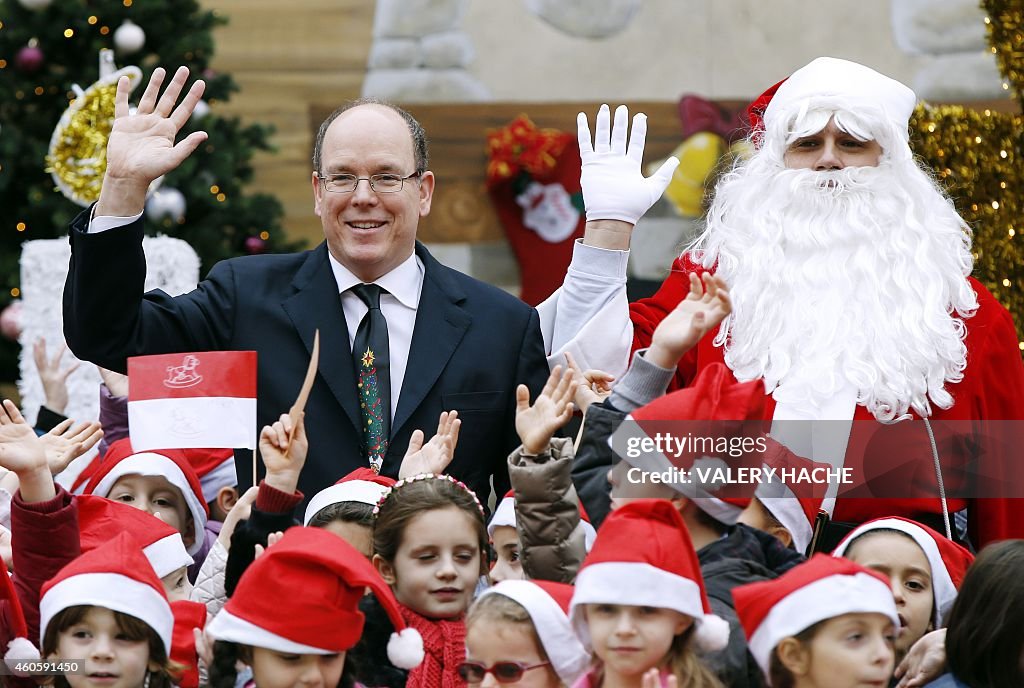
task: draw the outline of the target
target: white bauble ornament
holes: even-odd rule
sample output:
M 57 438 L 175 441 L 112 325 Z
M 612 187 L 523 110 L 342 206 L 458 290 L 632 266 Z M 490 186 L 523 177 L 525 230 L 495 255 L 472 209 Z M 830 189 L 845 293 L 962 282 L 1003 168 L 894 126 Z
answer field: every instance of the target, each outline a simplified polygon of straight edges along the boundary
M 181 222 L 184 218 L 187 205 L 185 197 L 179 190 L 163 186 L 152 193 L 146 203 L 145 210 L 147 217 L 158 222 L 169 219 L 175 222 Z
M 125 20 L 115 31 L 113 36 L 114 44 L 120 54 L 131 54 L 137 52 L 142 49 L 145 44 L 146 36 L 144 30 L 130 20 Z
M 18 0 L 23 7 L 32 11 L 40 11 L 45 9 L 52 4 L 52 0 Z
M 205 117 L 209 114 L 211 109 L 208 103 L 204 100 L 198 100 L 191 116 L 192 121 L 198 121 Z

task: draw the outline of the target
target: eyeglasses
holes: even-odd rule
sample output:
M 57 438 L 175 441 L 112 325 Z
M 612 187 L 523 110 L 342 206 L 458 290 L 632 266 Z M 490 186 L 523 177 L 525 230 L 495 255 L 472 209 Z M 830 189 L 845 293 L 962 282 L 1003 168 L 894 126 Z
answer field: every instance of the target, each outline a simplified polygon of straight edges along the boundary
M 337 193 L 351 193 L 355 191 L 360 181 L 367 180 L 372 190 L 377 193 L 396 193 L 403 189 L 405 180 L 421 176 L 421 172 L 415 172 L 404 177 L 396 174 L 377 174 L 366 177 L 360 177 L 350 174 L 338 174 L 321 176 L 318 172 L 317 176 L 326 191 Z
M 489 668 L 479 662 L 467 661 L 460 664 L 457 668 L 458 673 L 463 680 L 470 684 L 478 684 L 482 682 L 487 674 L 491 674 L 500 683 L 513 683 L 520 680 L 525 672 L 537 668 L 550 665 L 550 661 L 537 664 L 529 665 L 510 661 L 498 662 Z

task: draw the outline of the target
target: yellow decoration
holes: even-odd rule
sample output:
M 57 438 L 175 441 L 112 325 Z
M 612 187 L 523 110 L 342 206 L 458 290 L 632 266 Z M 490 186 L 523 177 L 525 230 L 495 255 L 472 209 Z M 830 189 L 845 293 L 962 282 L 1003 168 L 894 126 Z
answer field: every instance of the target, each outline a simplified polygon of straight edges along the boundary
M 726 148 L 725 140 L 716 134 L 708 132 L 700 132 L 688 138 L 673 151 L 672 155 L 678 158 L 680 163 L 673 175 L 665 192 L 665 198 L 669 200 L 680 215 L 687 217 L 699 217 L 703 212 L 703 204 L 705 193 L 705 182 L 717 165 Z
M 974 231 L 973 248 L 975 263 L 973 273 L 1011 313 L 1019 328 L 1024 327 L 1024 295 L 1016 285 L 1024 284 L 1024 248 L 1015 237 L 1024 217 L 1024 115 L 971 109 L 960 106 L 931 106 L 920 103 L 910 123 L 913 149 L 933 170 L 954 201 L 958 210 Z M 990 16 L 986 20 L 989 41 L 1005 80 L 1012 85 L 1013 93 L 1020 103 L 1024 100 L 1024 0 L 983 0 L 982 4 Z
M 85 208 L 98 199 L 106 164 L 106 146 L 113 123 L 117 80 L 124 75 L 128 76 L 132 90 L 141 82 L 141 69 L 133 66 L 112 72 L 112 54 L 107 56 L 108 51 L 100 51 L 101 78 L 84 91 L 78 93 L 62 116 L 53 133 L 46 161 L 46 171 L 51 173 L 57 186 L 65 196 Z

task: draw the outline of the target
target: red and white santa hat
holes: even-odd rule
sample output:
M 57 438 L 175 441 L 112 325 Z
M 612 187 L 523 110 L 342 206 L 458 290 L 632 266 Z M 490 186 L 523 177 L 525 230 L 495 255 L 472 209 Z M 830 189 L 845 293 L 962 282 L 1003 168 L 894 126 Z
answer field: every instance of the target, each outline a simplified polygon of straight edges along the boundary
M 854 540 L 869 532 L 889 530 L 897 531 L 911 537 L 924 552 L 931 569 L 932 587 L 934 596 L 933 613 L 933 622 L 936 629 L 941 627 L 957 596 L 959 587 L 974 557 L 968 550 L 927 526 L 902 517 L 884 517 L 863 523 L 844 537 L 833 551 L 833 556 L 840 557 L 845 556 Z
M 489 537 L 493 538 L 495 528 L 502 526 L 507 526 L 515 528 L 517 524 L 515 506 L 515 490 L 509 490 L 498 505 L 487 525 L 487 530 Z M 582 502 L 578 502 L 580 521 L 584 534 L 586 551 L 590 550 L 596 537 L 596 532 L 589 519 Z
M 367 587 L 376 596 L 397 632 L 392 635 L 387 648 L 389 660 L 399 668 L 410 669 L 419 665 L 424 655 L 422 639 L 417 631 L 406 626 L 391 590 L 366 558 L 344 540 L 322 529 L 305 527 L 293 527 L 286 531 L 282 539 L 254 561 L 242 576 L 233 595 L 207 628 L 208 633 L 216 639 L 265 648 L 283 653 L 306 654 L 331 654 L 349 650 L 361 638 L 365 618 L 357 607 Z M 287 595 L 286 605 L 282 608 L 282 596 L 274 591 Z
M 83 605 L 101 607 L 140 619 L 153 629 L 163 642 L 166 651 L 170 656 L 174 617 L 162 584 L 136 542 L 128 533 L 122 533 L 113 539 L 77 557 L 42 587 L 40 602 L 40 638 L 44 637 L 49 623 L 59 612 L 71 607 Z
M 82 495 L 77 497 L 81 552 L 87 552 L 113 539 L 120 533 L 127 532 L 133 537 L 149 561 L 158 577 L 162 578 L 181 568 L 193 565 L 193 559 L 186 550 L 180 532 L 165 522 L 139 509 L 95 495 Z
M 234 459 L 234 451 L 230 449 L 222 449 L 208 448 L 202 449 L 189 448 L 181 450 L 194 469 L 199 479 L 204 499 L 207 504 L 215 500 L 220 490 L 226 487 L 237 487 L 238 483 Z
M 302 525 L 309 525 L 310 521 L 321 511 L 329 506 L 343 502 L 357 502 L 375 507 L 389 488 L 393 487 L 396 481 L 389 477 L 381 475 L 366 467 L 360 467 L 340 479 L 333 485 L 322 490 L 312 497 L 306 508 Z
M 174 678 L 174 684 L 179 688 L 199 688 L 199 676 L 198 655 L 193 630 L 205 628 L 208 610 L 204 604 L 187 600 L 177 600 L 170 603 L 174 619 L 174 624 L 170 659 L 180 667 Z
M 570 618 L 578 636 L 589 651 L 592 646 L 583 604 L 611 604 L 668 608 L 692 617 L 696 626 L 695 640 L 700 650 L 709 651 L 723 649 L 728 642 L 729 628 L 727 622 L 711 612 L 697 556 L 682 518 L 670 501 L 639 499 L 612 511 L 602 524 L 593 548 L 584 560 L 577 576 L 570 611 Z
M 791 569 L 779 578 L 735 587 L 732 592 L 736 612 L 747 636 L 749 650 L 767 678 L 772 652 L 782 639 L 794 636 L 815 624 L 841 615 L 853 613 L 876 613 L 886 615 L 898 628 L 899 620 L 888 578 L 844 559 L 818 553 L 806 562 Z
M 568 584 L 539 580 L 504 580 L 482 592 L 480 598 L 495 594 L 502 595 L 520 604 L 528 613 L 552 667 L 565 685 L 571 686 L 586 672 L 590 664 L 590 654 L 583 646 L 574 632 L 568 616 L 574 588 Z
M 84 492 L 104 497 L 109 495 L 115 483 L 125 475 L 162 476 L 180 491 L 193 518 L 195 540 L 188 550 L 191 555 L 198 553 L 204 544 L 203 532 L 208 516 L 208 509 L 197 474 L 182 450 L 164 449 L 136 453 L 132 451 L 129 439 L 125 438 L 111 445 L 98 470 L 89 481 Z
M 768 438 L 768 450 L 764 456 L 764 467 L 776 469 L 777 473 L 769 480 L 758 485 L 754 495 L 766 510 L 791 534 L 795 551 L 805 555 L 813 537 L 813 530 L 825 497 L 827 485 L 821 483 L 790 485 L 779 477 L 783 468 L 798 472 L 803 469 L 812 470 L 819 468 L 831 470 L 830 465 L 812 461 L 796 455 L 777 441 Z
M 8 632 L 12 638 L 4 650 L 4 658 L 8 663 L 18 661 L 37 661 L 41 658 L 39 651 L 28 638 L 28 632 L 26 620 L 10 574 L 5 565 L 0 564 L 3 568 L 0 572 L 0 600 L 7 600 L 8 612 L 5 619 L 9 625 Z M 29 675 L 19 673 L 19 677 Z
M 616 447 L 622 432 L 650 437 L 668 428 L 673 431 L 717 438 L 754 430 L 762 418 L 765 394 L 761 379 L 738 384 L 725 364 L 715 363 L 704 368 L 690 386 L 663 396 L 635 410 L 626 417 L 627 423 L 622 424 L 613 439 Z M 692 479 L 685 483 L 667 485 L 692 501 L 709 516 L 726 525 L 735 525 L 742 511 L 734 499 L 726 501 L 721 498 L 728 491 L 733 498 L 749 498 L 755 486 L 749 485 L 748 494 L 737 494 L 738 486 L 702 484 Z M 650 473 L 661 473 L 673 468 L 688 469 L 693 477 L 697 466 L 712 467 L 719 464 L 724 467 L 730 462 L 717 457 L 697 455 L 693 453 L 671 458 L 660 452 L 650 452 L 632 456 L 627 452 L 620 452 L 620 457 L 630 465 Z M 665 426 L 668 421 L 693 421 L 686 425 Z
M 829 57 L 819 57 L 796 71 L 792 75 L 769 90 L 775 89 L 773 94 L 762 96 L 755 104 L 767 98 L 768 102 L 763 106 L 763 126 L 768 132 L 807 107 L 838 105 L 846 109 L 878 109 L 905 143 L 908 139 L 908 125 L 917 101 L 916 95 L 909 87 L 866 66 L 850 61 Z

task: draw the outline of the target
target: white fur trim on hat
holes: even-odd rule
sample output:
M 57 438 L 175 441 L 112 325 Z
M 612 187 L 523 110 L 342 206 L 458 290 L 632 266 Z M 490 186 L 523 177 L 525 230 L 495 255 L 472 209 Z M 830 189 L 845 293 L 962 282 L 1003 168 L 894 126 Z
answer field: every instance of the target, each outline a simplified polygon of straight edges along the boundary
M 632 606 L 647 606 L 672 609 L 693 618 L 698 626 L 698 634 L 705 619 L 718 619 L 719 617 L 704 612 L 700 586 L 697 582 L 674 574 L 646 563 L 634 562 L 602 562 L 583 567 L 576 580 L 569 616 L 577 635 L 588 651 L 593 651 L 588 626 L 581 605 L 607 603 Z M 716 646 L 721 635 L 716 628 L 705 633 L 706 642 Z
M 952 607 L 958 593 L 935 541 L 924 529 L 900 519 L 880 519 L 859 526 L 848 534 L 833 552 L 833 556 L 845 556 L 851 542 L 866 533 L 881 529 L 899 531 L 911 537 L 923 550 L 931 568 L 932 586 L 934 598 L 933 613 L 933 622 L 936 628 L 940 627 L 943 620 Z
M 298 654 L 311 654 L 322 655 L 335 654 L 336 650 L 321 648 L 298 643 L 276 634 L 241 618 L 224 609 L 211 621 L 206 630 L 214 639 L 239 643 L 272 650 L 283 653 Z
M 720 523 L 731 526 L 736 524 L 742 511 L 739 507 L 714 497 L 695 497 L 690 500 L 706 514 Z
M 887 615 L 898 628 L 899 620 L 892 592 L 889 586 L 874 576 L 866 573 L 859 573 L 855 575 L 835 575 L 827 576 L 799 588 L 777 602 L 751 636 L 748 645 L 751 653 L 764 673 L 768 675 L 770 658 L 775 646 L 784 638 L 794 636 L 818 622 L 849 613 L 876 613 Z
M 794 549 L 801 554 L 805 554 L 813 536 L 813 530 L 799 501 L 795 496 L 787 497 L 756 497 L 767 511 L 789 532 L 793 540 Z
M 150 585 L 118 573 L 82 573 L 62 580 L 49 589 L 40 601 L 40 643 L 44 636 L 48 625 L 55 615 L 67 608 L 80 605 L 97 606 L 126 614 L 141 620 L 151 627 L 161 639 L 168 654 L 170 654 L 174 618 L 166 597 Z
M 557 674 L 567 686 L 574 685 L 580 676 L 586 672 L 590 664 L 590 655 L 576 635 L 566 614 L 554 599 L 544 590 L 527 580 L 506 580 L 488 589 L 479 597 L 496 594 L 504 595 L 521 605 L 529 614 L 544 650 Z
M 200 482 L 204 500 L 208 503 L 213 502 L 222 488 L 229 487 L 236 487 L 238 483 L 234 457 L 232 456 L 219 464 L 205 475 L 200 477 Z
M 781 84 L 765 109 L 764 118 L 766 130 L 771 130 L 779 118 L 792 116 L 810 104 L 830 100 L 842 102 L 851 108 L 871 107 L 881 111 L 897 131 L 901 131 L 903 140 L 907 140 L 908 123 L 917 101 L 916 95 L 909 87 L 866 66 L 850 61 L 828 57 L 820 57 L 795 72 Z
M 400 632 L 390 634 L 386 650 L 389 660 L 398 668 L 410 670 L 419 666 L 425 656 L 422 637 L 416 629 L 407 626 Z
M 205 504 L 200 501 L 182 470 L 173 460 L 160 454 L 149 452 L 142 452 L 130 456 L 121 461 L 110 470 L 97 485 L 92 493 L 107 498 L 117 480 L 127 475 L 162 476 L 180 491 L 192 516 L 196 535 L 193 545 L 187 550 L 190 555 L 196 555 L 204 545 L 203 533 L 207 519 Z
M 193 558 L 189 555 L 185 547 L 180 533 L 175 532 L 143 548 L 143 552 L 153 567 L 158 577 L 162 578 L 183 567 L 191 566 L 194 562 Z
M 494 530 L 498 527 L 507 526 L 515 528 L 517 526 L 514 497 L 504 497 L 499 503 L 487 525 L 488 536 L 493 537 Z
M 376 506 L 384 494 L 389 488 L 374 482 L 362 480 L 351 480 L 327 487 L 316 494 L 309 502 L 304 514 L 303 525 L 308 525 L 318 512 L 331 505 L 343 502 L 356 502 Z

